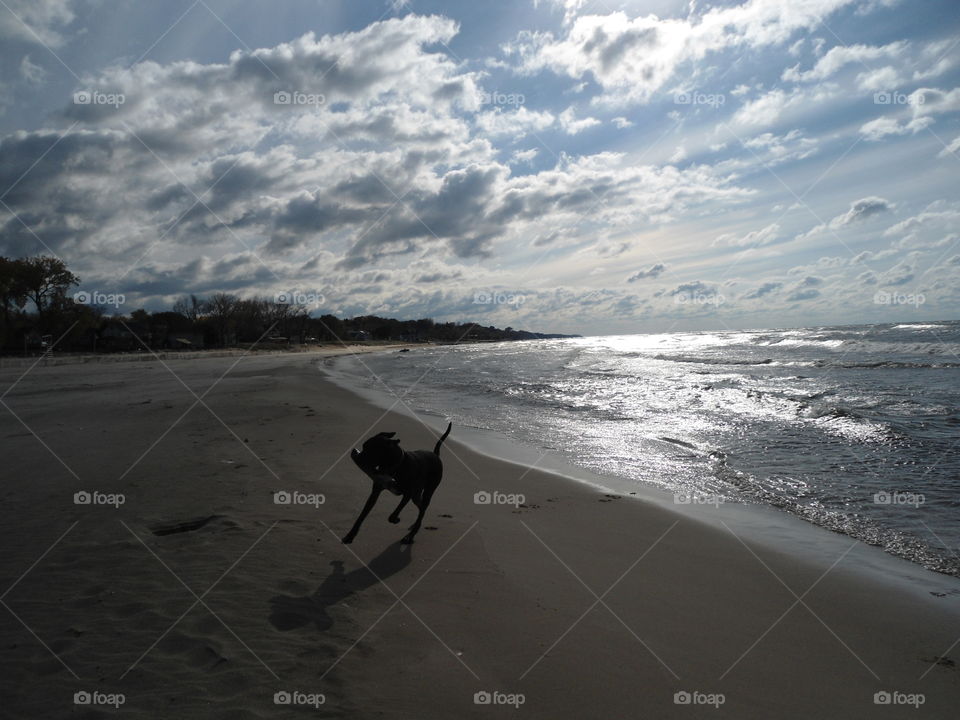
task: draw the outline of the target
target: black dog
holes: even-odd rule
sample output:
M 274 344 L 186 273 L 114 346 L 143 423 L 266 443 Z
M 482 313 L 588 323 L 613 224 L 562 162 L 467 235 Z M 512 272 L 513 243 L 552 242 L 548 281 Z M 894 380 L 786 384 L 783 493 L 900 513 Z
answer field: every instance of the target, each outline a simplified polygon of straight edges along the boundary
M 345 545 L 352 542 L 366 517 L 376 503 L 381 492 L 385 489 L 403 498 L 388 519 L 392 523 L 399 523 L 399 514 L 411 499 L 419 510 L 417 519 L 401 542 L 405 544 L 412 543 L 414 536 L 420 528 L 422 520 L 435 490 L 441 482 L 443 469 L 439 455 L 440 447 L 451 431 L 451 422 L 431 453 L 427 450 L 405 452 L 399 446 L 399 439 L 392 439 L 396 432 L 381 432 L 364 442 L 362 451 L 352 449 L 351 458 L 373 481 L 371 493 L 351 530 L 342 540 Z

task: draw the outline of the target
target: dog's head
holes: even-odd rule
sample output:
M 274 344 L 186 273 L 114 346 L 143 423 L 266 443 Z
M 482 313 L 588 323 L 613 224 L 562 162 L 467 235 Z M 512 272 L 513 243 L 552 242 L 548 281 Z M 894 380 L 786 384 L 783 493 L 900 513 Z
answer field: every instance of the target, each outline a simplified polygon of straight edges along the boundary
M 380 432 L 364 442 L 361 450 L 353 449 L 351 455 L 354 462 L 368 474 L 391 474 L 399 465 L 403 457 L 403 452 L 399 445 L 400 441 L 394 438 L 396 432 Z

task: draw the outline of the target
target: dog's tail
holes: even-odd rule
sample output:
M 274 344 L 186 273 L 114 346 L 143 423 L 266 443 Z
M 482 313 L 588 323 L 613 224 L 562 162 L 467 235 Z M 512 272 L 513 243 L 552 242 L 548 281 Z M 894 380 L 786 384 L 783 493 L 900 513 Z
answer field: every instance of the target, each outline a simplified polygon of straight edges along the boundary
M 450 433 L 452 428 L 452 422 L 451 422 L 442 436 L 440 438 L 435 446 L 434 450 L 434 454 L 438 456 L 442 444 L 447 437 Z

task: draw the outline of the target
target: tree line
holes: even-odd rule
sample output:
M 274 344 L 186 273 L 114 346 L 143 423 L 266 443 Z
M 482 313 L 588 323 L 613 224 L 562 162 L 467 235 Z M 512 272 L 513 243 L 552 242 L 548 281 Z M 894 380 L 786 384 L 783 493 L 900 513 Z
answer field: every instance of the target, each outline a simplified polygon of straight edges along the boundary
M 49 350 L 55 343 L 57 352 L 124 352 L 152 350 L 240 347 L 274 347 L 287 345 L 371 340 L 417 342 L 487 341 L 555 337 L 506 328 L 485 327 L 472 323 L 436 322 L 432 319 L 402 320 L 369 315 L 341 319 L 329 314 L 312 317 L 307 306 L 259 296 L 244 298 L 223 291 L 209 296 L 187 295 L 176 301 L 170 310 L 151 312 L 140 308 L 128 314 L 106 314 L 109 307 L 100 301 L 114 302 L 116 311 L 120 304 L 117 297 L 75 292 L 81 281 L 59 258 L 42 256 L 13 259 L 0 256 L 0 299 L 3 305 L 0 323 L 0 350 L 5 353 L 35 353 Z

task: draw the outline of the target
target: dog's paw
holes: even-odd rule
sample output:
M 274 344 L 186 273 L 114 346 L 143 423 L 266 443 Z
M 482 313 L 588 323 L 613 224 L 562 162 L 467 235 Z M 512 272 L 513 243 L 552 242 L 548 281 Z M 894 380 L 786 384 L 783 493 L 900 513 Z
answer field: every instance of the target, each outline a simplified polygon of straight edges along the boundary
M 400 522 L 400 520 L 399 516 L 391 516 L 389 517 L 388 518 L 388 522 L 393 523 L 391 524 L 396 524 Z
M 354 538 L 350 536 L 346 536 L 341 540 L 342 544 L 350 544 L 352 543 Z
M 413 544 L 414 540 L 413 537 L 407 536 L 405 536 L 405 537 L 401 539 L 400 543 L 404 545 L 408 545 Z

